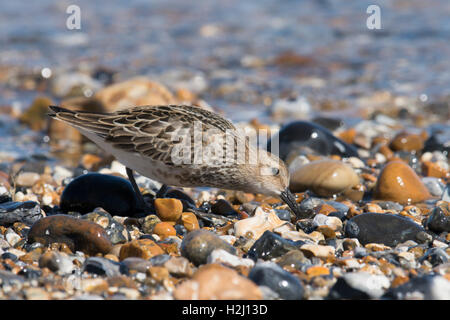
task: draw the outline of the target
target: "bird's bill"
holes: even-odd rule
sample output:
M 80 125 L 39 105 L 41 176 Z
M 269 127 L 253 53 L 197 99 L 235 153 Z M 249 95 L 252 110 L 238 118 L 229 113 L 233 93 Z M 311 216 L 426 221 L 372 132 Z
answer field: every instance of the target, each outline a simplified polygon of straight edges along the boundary
M 298 219 L 302 217 L 301 211 L 300 213 L 300 208 L 296 201 L 295 197 L 290 191 L 287 187 L 282 193 L 281 191 L 280 197 L 289 207 L 294 213 Z

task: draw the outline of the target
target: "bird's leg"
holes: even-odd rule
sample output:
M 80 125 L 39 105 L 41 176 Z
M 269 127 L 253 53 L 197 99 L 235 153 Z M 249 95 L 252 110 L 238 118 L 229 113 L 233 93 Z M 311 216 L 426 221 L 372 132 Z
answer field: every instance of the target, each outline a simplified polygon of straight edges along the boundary
M 169 187 L 165 184 L 163 184 L 156 194 L 155 198 L 163 198 L 166 194 L 169 189 Z
M 136 195 L 137 196 L 140 208 L 145 210 L 148 207 L 137 185 L 133 174 L 133 170 L 129 169 L 131 168 L 126 167 L 126 172 L 130 182 L 131 182 L 132 185 Z
M 296 202 L 295 196 L 292 194 L 288 188 L 286 188 L 286 190 L 282 192 L 281 193 L 280 197 L 289 207 L 294 213 L 298 219 L 309 218 L 309 216 L 305 216 L 305 214 L 301 211 L 299 206 Z

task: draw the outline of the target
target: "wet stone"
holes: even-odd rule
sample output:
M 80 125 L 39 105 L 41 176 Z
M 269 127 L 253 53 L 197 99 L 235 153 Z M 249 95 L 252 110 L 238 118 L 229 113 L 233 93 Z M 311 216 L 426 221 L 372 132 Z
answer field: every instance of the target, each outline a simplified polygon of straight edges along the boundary
M 376 199 L 394 201 L 403 204 L 408 204 L 420 202 L 430 198 L 431 196 L 428 191 L 428 190 L 414 171 L 414 170 L 402 161 L 391 161 L 383 167 L 375 187 L 374 195 Z
M 82 219 L 94 222 L 98 224 L 105 229 L 106 233 L 110 240 L 113 245 L 120 243 L 125 243 L 129 238 L 128 233 L 125 227 L 119 222 L 112 218 L 110 214 L 101 208 L 97 208 L 93 212 L 86 214 L 81 217 Z
M 277 209 L 275 209 L 275 212 L 279 219 L 286 221 L 291 221 L 291 214 L 289 210 Z
M 127 266 L 122 263 L 115 262 L 115 261 L 99 257 L 88 257 L 85 261 L 82 267 L 82 272 L 86 272 L 99 275 L 108 277 L 117 276 L 121 274 L 127 274 L 128 270 Z
M 129 257 L 120 262 L 130 270 L 134 270 L 138 272 L 146 273 L 148 269 L 153 265 L 150 261 L 140 258 L 134 257 Z
M 5 226 L 9 226 L 17 222 L 21 222 L 27 225 L 31 225 L 43 217 L 41 213 L 41 208 L 37 202 L 29 201 L 23 202 L 5 202 L 0 204 L 0 225 Z
M 431 263 L 432 266 L 434 267 L 438 265 L 443 264 L 448 262 L 450 258 L 448 254 L 441 248 L 430 248 L 430 249 L 426 251 L 424 255 L 419 259 L 419 262 L 423 262 L 425 260 Z
M 298 249 L 305 243 L 302 241 L 294 241 L 282 238 L 282 237 L 270 231 L 265 231 L 263 235 L 254 243 L 250 249 L 247 254 L 248 258 L 249 258 L 255 261 L 259 258 L 264 260 L 268 260 L 279 257 L 283 255 L 289 251 Z
M 275 263 L 271 262 L 258 262 L 251 270 L 247 277 L 260 286 L 266 286 L 278 294 L 281 299 L 290 300 L 302 300 L 305 291 L 302 284 L 299 279 L 283 269 Z
M 211 212 L 218 215 L 237 217 L 238 213 L 232 206 L 229 202 L 223 199 L 218 199 L 211 207 Z
M 443 194 L 445 188 L 445 184 L 443 184 L 439 178 L 433 177 L 425 177 L 421 179 L 423 180 L 422 181 L 432 196 L 441 197 Z
M 116 176 L 93 173 L 89 173 L 78 177 L 69 183 L 64 190 L 61 197 L 60 206 L 64 212 L 74 211 L 82 213 L 87 213 L 93 211 L 96 207 L 101 207 L 112 215 L 129 216 L 133 214 L 137 209 L 137 199 L 131 184 L 128 180 Z
M 183 205 L 181 201 L 177 199 L 167 198 L 162 199 L 155 199 L 154 203 L 155 209 L 157 213 L 159 218 L 163 221 L 171 221 L 175 222 L 180 218 L 183 211 Z
M 66 254 L 55 251 L 48 251 L 42 255 L 39 259 L 39 268 L 44 268 L 45 267 L 52 271 L 61 275 L 73 273 L 72 272 L 75 268 L 75 266 L 70 258 Z
M 281 159 L 285 161 L 293 153 L 297 154 L 314 152 L 323 155 L 328 155 L 335 154 L 344 157 L 359 157 L 356 148 L 337 138 L 327 129 L 317 124 L 304 121 L 296 121 L 288 124 L 281 128 L 278 134 L 274 137 L 274 141 L 279 141 L 279 155 Z M 271 147 L 271 139 L 267 145 L 267 150 L 270 151 Z
M 387 288 L 390 286 L 390 281 L 386 276 L 380 275 L 375 275 L 365 272 L 353 272 L 351 273 L 347 273 L 340 277 L 330 290 L 328 297 L 328 299 L 376 299 L 382 296 Z
M 417 240 L 416 235 L 425 230 L 419 225 L 410 219 L 399 215 L 378 213 L 364 213 L 354 217 L 347 222 L 345 228 L 345 235 L 349 238 L 357 238 L 363 246 L 369 243 L 375 243 L 382 244 L 393 247 L 400 243 L 410 240 Z
M 351 167 L 341 161 L 335 160 L 317 160 L 301 166 L 291 173 L 290 184 L 289 186 L 292 192 L 301 192 L 306 190 L 310 190 L 320 196 L 328 197 L 345 192 L 359 183 L 359 177 Z
M 291 250 L 276 260 L 276 263 L 282 267 L 287 267 L 296 269 L 300 269 L 306 266 L 311 264 L 311 261 L 307 258 L 304 255 L 300 250 Z
M 196 271 L 191 279 L 183 282 L 175 288 L 174 295 L 175 299 L 182 300 L 190 300 L 194 299 L 205 300 L 258 300 L 262 298 L 262 294 L 259 288 L 250 280 L 240 275 L 234 270 L 223 266 L 219 264 L 208 264 L 201 267 Z
M 149 239 L 141 239 L 139 240 L 134 240 L 123 245 L 120 250 L 119 257 L 121 261 L 129 257 L 137 257 L 145 259 L 148 259 L 156 255 L 162 254 L 164 253 L 163 249 L 159 246 L 153 241 Z
M 305 218 L 309 218 L 313 216 L 314 214 L 314 209 L 325 203 L 322 199 L 314 197 L 309 197 L 300 202 L 299 206 L 299 210 L 302 217 Z
M 450 232 L 450 216 L 445 215 L 444 211 L 439 207 L 435 207 L 432 211 L 426 221 L 426 227 L 432 231 L 436 232 L 437 233 L 446 232 Z
M 444 190 L 444 191 L 441 198 L 442 198 L 443 201 L 450 202 L 450 183 L 448 183 L 445 189 Z
M 79 219 L 64 215 L 56 215 L 43 218 L 36 222 L 31 228 L 28 234 L 28 243 L 39 242 L 46 245 L 56 242 L 67 244 L 72 252 L 81 251 L 93 255 L 97 253 L 107 254 L 111 249 L 112 245 L 104 229 L 95 223 Z
M 161 254 L 153 257 L 148 260 L 151 264 L 153 266 L 160 266 L 164 265 L 167 261 L 171 259 L 171 256 L 168 254 Z
M 0 270 L 0 283 L 3 285 L 7 284 L 10 285 L 19 285 L 24 282 L 24 277 L 20 276 L 17 275 L 12 272 L 4 270 Z
M 298 220 L 296 224 L 296 228 L 297 230 L 301 230 L 306 233 L 308 234 L 316 230 L 317 226 L 313 219 L 300 219 L 302 220 Z
M 222 249 L 232 254 L 236 254 L 236 249 L 213 233 L 203 229 L 199 229 L 188 233 L 183 239 L 181 246 L 181 255 L 185 257 L 197 266 L 206 263 L 209 255 L 216 249 Z
M 440 300 L 450 300 L 450 281 L 439 275 L 421 275 L 413 278 L 409 281 L 397 287 L 389 289 L 383 297 L 386 299 L 394 299 L 401 300 L 407 299 Z
M 181 201 L 183 205 L 183 211 L 187 211 L 187 209 L 192 208 L 196 208 L 196 204 L 194 200 L 188 195 L 182 191 L 177 189 L 171 189 L 165 194 L 165 198 L 172 198 L 177 199 Z

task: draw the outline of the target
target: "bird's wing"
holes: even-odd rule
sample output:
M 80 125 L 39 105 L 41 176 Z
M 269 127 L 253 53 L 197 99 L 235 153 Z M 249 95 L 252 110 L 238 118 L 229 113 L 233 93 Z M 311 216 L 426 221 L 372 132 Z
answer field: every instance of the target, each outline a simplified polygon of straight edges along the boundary
M 73 111 L 59 107 L 50 107 L 53 112 L 50 116 L 98 136 L 104 141 L 119 149 L 138 153 L 153 160 L 163 162 L 168 165 L 173 165 L 172 152 L 175 145 L 185 142 L 182 138 L 190 139 L 191 153 L 193 156 L 195 139 L 193 132 L 200 134 L 210 129 L 214 129 L 220 132 L 232 132 L 236 129 L 233 124 L 219 115 L 198 107 L 188 106 L 158 106 L 138 107 L 107 114 L 77 111 Z M 193 131 L 195 125 L 200 125 L 200 130 Z M 203 144 L 208 144 L 208 141 L 203 141 Z

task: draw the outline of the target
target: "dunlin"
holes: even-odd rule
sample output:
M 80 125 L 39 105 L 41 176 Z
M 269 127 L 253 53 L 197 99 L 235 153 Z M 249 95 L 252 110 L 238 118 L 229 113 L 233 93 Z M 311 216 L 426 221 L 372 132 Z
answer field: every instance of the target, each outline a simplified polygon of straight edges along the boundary
M 133 170 L 145 176 L 171 186 L 188 187 L 212 187 L 236 190 L 252 193 L 259 193 L 279 197 L 300 217 L 299 209 L 294 196 L 289 190 L 289 174 L 283 161 L 271 153 L 251 145 L 246 137 L 240 134 L 233 124 L 219 115 L 199 107 L 191 106 L 170 105 L 168 106 L 152 106 L 138 107 L 106 114 L 81 111 L 74 111 L 55 106 L 49 108 L 54 112 L 48 115 L 54 118 L 70 124 L 108 153 L 116 157 L 127 169 L 127 174 L 141 202 L 144 203 L 133 176 Z M 219 133 L 222 142 L 231 137 L 233 141 L 231 145 L 231 160 L 239 158 L 244 161 L 216 161 L 222 156 L 215 153 L 208 159 L 201 150 L 207 150 L 217 141 L 212 141 L 211 132 Z M 251 162 L 252 156 L 259 154 L 256 162 Z M 179 158 L 179 150 L 183 150 L 185 157 Z M 186 150 L 186 140 L 189 144 Z M 237 146 L 244 145 L 243 149 Z

